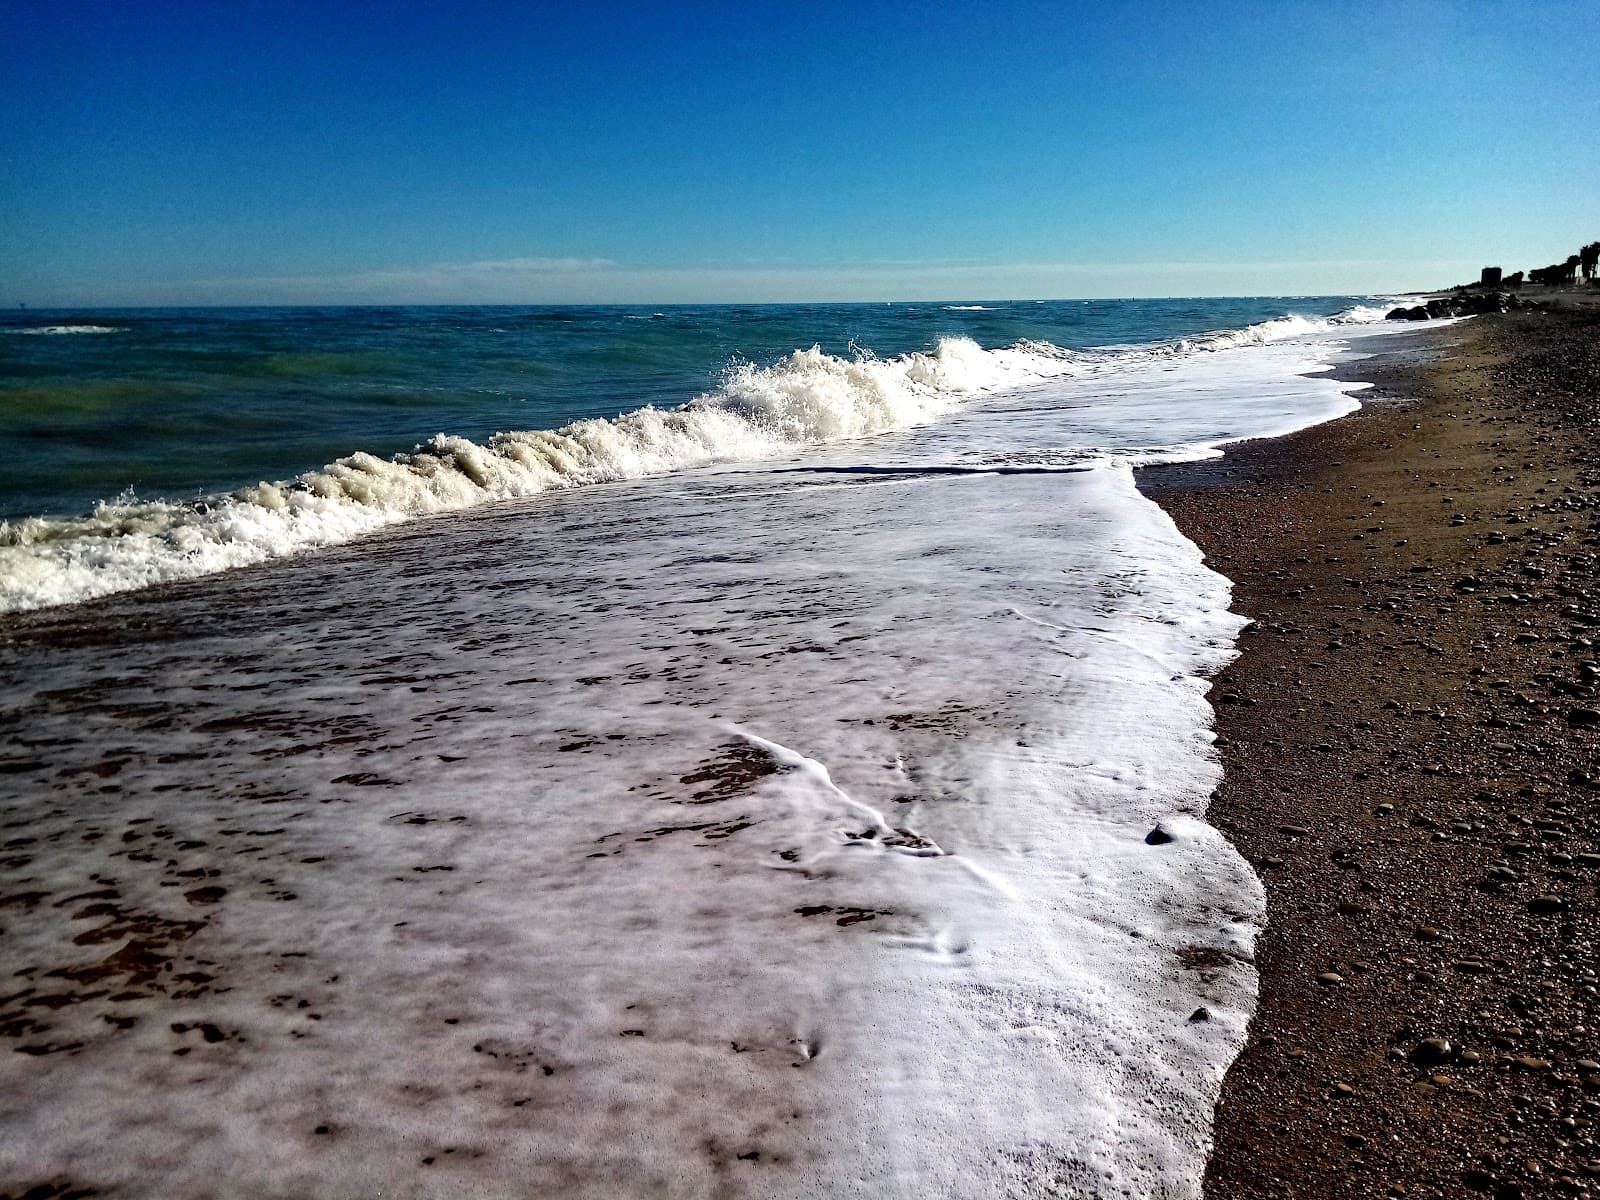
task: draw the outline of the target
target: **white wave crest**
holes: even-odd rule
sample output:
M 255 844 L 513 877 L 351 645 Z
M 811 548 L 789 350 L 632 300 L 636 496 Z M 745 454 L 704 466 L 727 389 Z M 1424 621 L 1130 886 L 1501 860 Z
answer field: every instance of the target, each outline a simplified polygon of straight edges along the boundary
M 1290 314 L 1248 326 L 1242 329 L 1218 331 L 1168 343 L 1162 349 L 1164 353 L 1171 354 L 1224 350 L 1245 346 L 1268 344 L 1286 339 L 1330 332 L 1345 326 L 1371 323 L 1382 319 L 1387 310 L 1381 307 L 1361 305 L 1324 317 L 1312 317 Z
M 993 307 L 973 304 L 975 305 L 946 305 L 942 306 L 944 311 L 996 311 Z
M 1072 354 L 1035 342 L 988 352 L 966 338 L 945 338 L 932 350 L 880 361 L 864 353 L 847 360 L 814 348 L 792 352 L 770 366 L 735 365 L 719 388 L 675 409 L 642 408 L 611 420 L 583 420 L 556 430 L 503 432 L 481 443 L 442 434 L 392 459 L 359 452 L 292 480 L 258 485 L 191 503 L 126 499 L 100 503 L 86 518 L 35 518 L 0 524 L 0 612 L 67 603 L 260 562 L 303 549 L 337 544 L 400 520 L 553 490 L 647 476 L 722 462 L 762 459 L 801 446 L 908 428 L 948 413 L 968 394 L 1029 382 L 1071 369 Z
M 61 335 L 84 334 L 107 334 L 124 331 L 119 327 L 83 324 L 79 325 L 53 325 L 8 329 L 3 332 L 19 335 Z
M 734 364 L 718 388 L 672 410 L 647 407 L 610 420 L 586 419 L 558 429 L 498 433 L 482 444 L 443 434 L 389 459 L 360 451 L 292 480 L 267 483 L 191 502 L 118 500 L 100 503 L 88 517 L 0 522 L 0 612 L 41 608 L 193 577 L 339 543 L 411 518 L 588 484 L 633 479 L 718 463 L 759 460 L 798 448 L 913 427 L 949 414 L 965 396 L 1014 388 L 1070 373 L 1093 372 L 1159 358 L 1249 347 L 1382 319 L 1384 308 L 1362 306 L 1328 317 L 1285 316 L 1244 328 L 1163 343 L 1084 353 L 1033 340 L 989 351 L 963 336 L 942 338 L 933 350 L 880 360 L 862 349 L 849 359 L 812 349 L 794 351 L 769 366 Z

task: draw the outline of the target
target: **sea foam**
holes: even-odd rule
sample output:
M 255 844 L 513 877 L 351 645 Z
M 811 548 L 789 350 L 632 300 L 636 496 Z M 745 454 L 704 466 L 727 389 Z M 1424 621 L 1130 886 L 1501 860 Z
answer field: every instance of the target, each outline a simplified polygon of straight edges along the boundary
M 1134 485 L 1130 461 L 1302 425 L 1343 410 L 1350 385 L 1302 373 L 1337 357 L 1337 341 L 1096 357 L 960 348 L 916 364 L 839 363 L 803 354 L 773 368 L 738 368 L 703 408 L 786 447 L 895 409 L 810 402 L 883 384 L 928 401 L 908 434 L 851 440 L 795 456 L 803 470 L 714 471 L 611 488 L 603 505 L 537 498 L 138 605 L 111 599 L 103 621 L 148 619 L 183 636 L 24 644 L 0 669 L 13 723 L 51 753 L 12 764 L 4 813 L 37 838 L 6 933 L 40 994 L 38 1043 L 72 1052 L 19 1055 L 0 1107 L 0 1187 L 56 1178 L 177 1200 L 213 1194 L 218 1178 L 252 1195 L 347 1194 L 856 1198 L 1061 1196 L 1199 1198 L 1215 1097 L 1252 1011 L 1263 891 L 1244 860 L 1202 818 L 1218 776 L 1205 682 L 1235 653 L 1228 583 Z M 61 982 L 146 969 L 116 948 L 129 917 L 173 969 L 149 972 L 135 996 Z M 437 472 L 494 478 L 478 447 Z M 115 890 L 108 914 L 65 902 L 90 887 Z M 63 804 L 49 781 L 92 779 Z M 327 504 L 371 507 L 339 484 Z
M 714 472 L 610 488 L 605 505 L 532 500 L 363 548 L 349 547 L 160 601 L 158 619 L 184 636 L 25 651 L 0 668 L 13 722 L 52 746 L 47 770 L 90 778 L 107 745 L 117 746 L 117 792 L 85 786 L 68 803 L 14 771 L 0 790 L 38 842 L 19 886 L 41 901 L 7 914 L 7 942 L 53 1000 L 29 1042 L 74 1052 L 16 1056 L 0 1108 L 0 1186 L 59 1177 L 126 1194 L 198 1200 L 225 1178 L 235 1194 L 906 1200 L 930 1196 L 1195 1196 L 1217 1083 L 1245 1034 L 1261 890 L 1244 862 L 1198 818 L 1217 779 L 1202 676 L 1232 655 L 1227 585 L 1116 464 L 1072 475 Z M 173 965 L 113 1004 L 120 915 Z M 89 921 L 66 898 L 110 886 L 114 915 Z M 111 600 L 105 622 L 152 609 Z

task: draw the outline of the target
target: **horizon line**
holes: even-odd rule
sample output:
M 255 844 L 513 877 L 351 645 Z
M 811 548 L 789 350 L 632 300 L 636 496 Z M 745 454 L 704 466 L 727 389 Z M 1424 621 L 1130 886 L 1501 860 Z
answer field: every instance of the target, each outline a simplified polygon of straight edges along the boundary
M 962 296 L 897 299 L 856 299 L 652 301 L 544 301 L 522 302 L 479 301 L 291 302 L 209 302 L 149 304 L 81 303 L 66 304 L 54 303 L 34 304 L 20 301 L 0 313 L 67 311 L 141 311 L 275 309 L 531 308 L 678 309 L 716 307 L 809 307 L 816 306 L 855 307 L 907 306 L 962 303 L 1029 304 L 1070 303 L 1116 303 L 1166 300 L 1375 298 L 1423 295 L 1447 288 L 1436 287 L 1370 291 L 1330 292 L 1227 292 L 1112 296 L 1000 297 Z

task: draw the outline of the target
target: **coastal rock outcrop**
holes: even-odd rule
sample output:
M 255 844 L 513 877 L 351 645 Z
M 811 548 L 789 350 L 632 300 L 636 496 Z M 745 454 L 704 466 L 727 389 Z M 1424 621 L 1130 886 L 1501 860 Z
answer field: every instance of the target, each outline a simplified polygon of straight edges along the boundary
M 1497 292 L 1461 292 L 1451 295 L 1431 298 L 1423 305 L 1395 308 L 1386 314 L 1387 320 L 1424 320 L 1477 315 L 1502 312 L 1526 306 L 1523 300 L 1514 293 Z
M 1429 313 L 1424 306 L 1402 307 L 1394 308 L 1386 314 L 1386 320 L 1424 320 L 1429 319 Z

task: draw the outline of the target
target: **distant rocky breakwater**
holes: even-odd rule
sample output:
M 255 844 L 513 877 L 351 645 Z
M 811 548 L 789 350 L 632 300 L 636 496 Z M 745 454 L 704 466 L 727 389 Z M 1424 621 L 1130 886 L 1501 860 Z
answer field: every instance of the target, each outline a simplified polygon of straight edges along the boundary
M 1502 313 L 1518 309 L 1562 307 L 1583 294 L 1596 295 L 1594 289 L 1600 285 L 1600 240 L 1585 245 L 1561 262 L 1544 267 L 1505 275 L 1499 266 L 1485 266 L 1477 282 L 1457 285 L 1447 292 L 1435 293 L 1422 305 L 1396 307 L 1386 314 L 1388 320 L 1422 320 Z M 1520 293 L 1526 284 L 1546 290 L 1544 299 L 1527 298 Z
M 1386 314 L 1387 320 L 1410 320 L 1415 321 L 1481 315 L 1491 313 L 1501 313 L 1519 309 L 1547 307 L 1542 301 L 1526 299 L 1510 291 L 1483 292 L 1476 291 L 1435 297 L 1420 305 L 1395 307 Z

